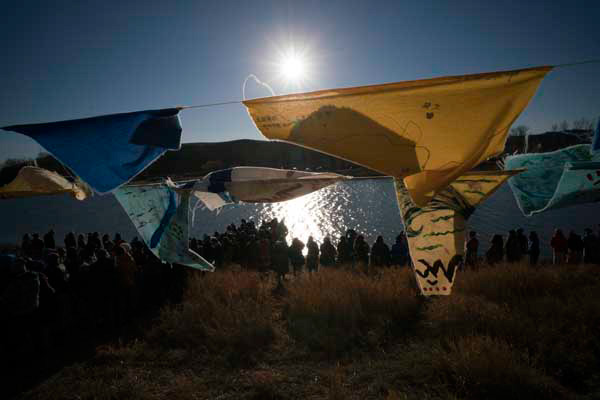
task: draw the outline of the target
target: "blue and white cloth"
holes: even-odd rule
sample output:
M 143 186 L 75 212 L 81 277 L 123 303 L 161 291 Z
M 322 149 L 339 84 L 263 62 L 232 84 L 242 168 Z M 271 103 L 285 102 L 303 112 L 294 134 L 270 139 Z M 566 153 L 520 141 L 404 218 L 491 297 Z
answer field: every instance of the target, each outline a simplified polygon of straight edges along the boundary
M 335 173 L 316 173 L 300 171 L 258 167 L 236 167 L 210 173 L 201 180 L 186 184 L 185 189 L 191 189 L 194 195 L 203 202 L 208 209 L 214 210 L 227 204 L 240 202 L 255 203 L 272 203 L 290 200 L 310 193 L 349 178 Z
M 1 129 L 17 132 L 31 137 L 40 144 L 96 191 L 100 193 L 110 192 L 133 178 L 168 150 L 179 150 L 182 130 L 178 115 L 180 108 L 153 110 L 107 115 L 89 118 L 37 124 L 8 126 Z
M 189 192 L 177 190 L 173 185 L 162 184 L 164 185 L 126 186 L 114 191 L 115 196 L 135 226 L 138 232 L 146 244 L 157 257 L 166 262 L 181 264 L 204 271 L 213 271 L 214 267 L 206 260 L 189 248 Z
M 135 226 L 138 232 L 153 253 L 163 261 L 180 264 L 206 271 L 215 270 L 211 264 L 189 248 L 190 198 L 192 194 L 198 197 L 209 209 L 214 210 L 226 204 L 242 201 L 247 202 L 276 202 L 288 200 L 315 191 L 339 181 L 348 178 L 337 174 L 315 173 L 254 167 L 239 167 L 211 173 L 201 180 L 176 185 L 170 181 L 160 185 L 125 186 L 114 191 L 115 196 Z
M 526 168 L 526 171 L 511 178 L 509 183 L 518 205 L 525 216 L 529 216 L 552 209 L 563 208 L 573 205 L 600 201 L 600 153 L 592 152 L 593 146 L 586 144 L 569 147 L 552 152 L 523 154 L 507 157 L 505 161 L 505 169 L 512 169 Z

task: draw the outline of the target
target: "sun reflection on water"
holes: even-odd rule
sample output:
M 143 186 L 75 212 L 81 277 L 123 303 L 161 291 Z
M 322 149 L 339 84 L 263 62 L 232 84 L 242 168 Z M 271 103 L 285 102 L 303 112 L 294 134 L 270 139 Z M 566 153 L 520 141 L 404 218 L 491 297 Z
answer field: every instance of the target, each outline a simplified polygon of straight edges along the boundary
M 327 235 L 332 236 L 338 235 L 343 226 L 338 225 L 340 218 L 336 216 L 334 210 L 327 204 L 330 204 L 329 200 L 339 189 L 334 186 L 331 186 L 298 198 L 284 202 L 270 204 L 265 206 L 259 213 L 261 220 L 271 220 L 274 218 L 284 221 L 288 229 L 287 240 L 290 244 L 293 238 L 297 238 L 306 243 L 310 235 L 320 244 Z
M 351 180 L 330 186 L 304 196 L 284 202 L 267 204 L 239 204 L 225 206 L 217 213 L 206 210 L 198 210 L 193 228 L 193 235 L 200 238 L 204 234 L 212 235 L 214 231 L 223 232 L 230 223 L 238 225 L 241 219 L 253 220 L 258 228 L 263 221 L 269 221 L 275 218 L 284 221 L 288 229 L 287 241 L 290 245 L 293 238 L 297 238 L 306 244 L 308 237 L 312 235 L 314 240 L 320 244 L 327 235 L 336 246 L 340 237 L 351 227 L 364 236 L 368 243 L 372 244 L 378 235 L 383 235 L 390 246 L 402 227 L 401 220 L 395 198 L 395 192 L 392 180 Z

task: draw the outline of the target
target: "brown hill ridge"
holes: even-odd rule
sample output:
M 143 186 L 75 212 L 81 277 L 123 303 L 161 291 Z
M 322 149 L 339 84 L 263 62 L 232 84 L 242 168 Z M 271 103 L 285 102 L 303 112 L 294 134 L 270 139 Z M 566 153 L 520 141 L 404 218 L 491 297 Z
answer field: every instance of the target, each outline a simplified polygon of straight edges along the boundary
M 216 170 L 240 166 L 250 166 L 334 172 L 352 176 L 377 176 L 381 174 L 350 162 L 312 150 L 284 142 L 241 139 L 233 141 L 213 143 L 184 143 L 179 151 L 169 151 L 136 177 L 133 182 L 154 181 L 169 177 L 175 180 L 201 177 Z M 508 136 L 504 154 L 522 153 L 526 151 L 533 152 L 546 152 L 577 144 L 589 142 L 585 137 L 570 132 L 548 132 L 541 134 L 525 136 Z M 21 167 L 32 162 L 24 160 L 10 160 L 0 171 L 0 185 L 8 183 L 14 178 Z M 68 176 L 72 176 L 66 168 L 50 155 L 46 154 L 37 159 L 38 166 Z M 496 158 L 480 164 L 476 169 L 496 169 Z
M 175 180 L 201 177 L 213 171 L 238 166 L 252 166 L 291 169 L 307 170 L 319 172 L 335 172 L 355 176 L 380 175 L 361 166 L 315 151 L 283 142 L 251 140 L 237 140 L 228 142 L 210 143 L 184 143 L 179 151 L 168 151 L 135 178 L 132 182 L 154 181 L 169 177 Z M 7 184 L 15 177 L 22 166 L 34 163 L 30 160 L 10 160 L 0 171 L 0 185 Z M 38 166 L 66 176 L 73 176 L 59 161 L 49 154 L 45 154 L 37 158 Z

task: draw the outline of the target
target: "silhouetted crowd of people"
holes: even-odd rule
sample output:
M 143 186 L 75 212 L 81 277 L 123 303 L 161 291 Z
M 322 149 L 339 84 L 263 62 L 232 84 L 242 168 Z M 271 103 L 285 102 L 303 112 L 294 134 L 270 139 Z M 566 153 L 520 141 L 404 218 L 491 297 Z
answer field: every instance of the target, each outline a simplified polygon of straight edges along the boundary
M 191 239 L 190 247 L 218 268 L 232 264 L 238 264 L 244 269 L 263 271 L 274 270 L 282 276 L 289 272 L 296 274 L 302 271 L 315 272 L 322 268 L 348 266 L 366 272 L 374 271 L 382 267 L 403 267 L 411 264 L 409 248 L 405 232 L 400 233 L 391 247 L 386 244 L 382 236 L 378 236 L 372 246 L 359 234 L 353 229 L 349 229 L 339 238 L 324 237 L 322 243 L 317 243 L 311 235 L 305 244 L 300 238 L 292 238 L 289 247 L 287 242 L 288 230 L 284 222 L 274 219 L 270 221 L 263 221 L 258 227 L 253 220 L 248 221 L 242 220 L 240 225 L 230 224 L 224 233 L 215 232 L 212 237 L 205 235 L 203 239 Z M 500 233 L 493 236 L 488 250 L 483 254 L 479 253 L 480 244 L 475 231 L 469 232 L 465 245 L 464 267 L 473 269 L 484 264 L 493 265 L 505 262 L 510 263 L 527 263 L 534 266 L 540 263 L 541 246 L 538 234 L 533 230 L 526 235 L 522 228 L 508 231 L 506 239 Z M 595 234 L 592 229 L 587 228 L 583 237 L 572 231 L 565 237 L 560 229 L 556 230 L 549 244 L 553 251 L 553 264 L 600 264 L 600 234 Z
M 112 238 L 105 234 L 101 237 L 97 232 L 84 235 L 67 234 L 62 245 L 58 245 L 52 230 L 41 237 L 37 234 L 24 236 L 18 254 L 0 255 L 0 315 L 2 326 L 11 328 L 1 330 L 0 346 L 9 359 L 35 358 L 76 343 L 115 335 L 136 315 L 156 310 L 167 301 L 179 301 L 183 291 L 185 275 L 184 267 L 162 263 L 147 248 L 144 243 L 136 239 L 129 243 L 122 239 L 118 233 Z
M 540 240 L 537 233 L 532 230 L 527 236 L 523 229 L 510 230 L 506 239 L 498 233 L 492 237 L 489 248 L 485 254 L 485 261 L 489 266 L 504 262 L 511 263 L 525 262 L 533 266 L 538 265 L 540 256 Z M 582 264 L 600 264 L 600 234 L 595 234 L 591 228 L 586 228 L 583 237 L 572 230 L 567 238 L 560 229 L 556 229 L 549 243 L 553 254 L 552 263 L 577 265 Z M 479 242 L 475 231 L 471 231 L 465 247 L 465 267 L 476 267 L 480 262 L 478 255 Z
M 322 243 L 317 243 L 311 235 L 305 243 L 298 238 L 292 238 L 290 245 L 287 241 L 288 231 L 284 221 L 275 220 L 263 221 L 258 227 L 254 221 L 242 220 L 240 225 L 230 224 L 224 233 L 215 232 L 212 237 L 205 235 L 203 239 L 192 238 L 189 247 L 210 262 L 214 263 L 217 268 L 237 263 L 244 269 L 260 271 L 276 271 L 280 277 L 290 272 L 296 274 L 302 271 L 315 272 L 322 268 L 337 267 L 343 265 L 349 265 L 366 270 L 370 268 L 388 267 L 392 265 L 405 266 L 410 262 L 408 246 L 404 232 L 397 236 L 396 242 L 391 248 L 385 243 L 382 236 L 378 236 L 374 244 L 370 246 L 362 235 L 358 234 L 354 229 L 348 229 L 335 245 L 329 236 L 324 237 Z

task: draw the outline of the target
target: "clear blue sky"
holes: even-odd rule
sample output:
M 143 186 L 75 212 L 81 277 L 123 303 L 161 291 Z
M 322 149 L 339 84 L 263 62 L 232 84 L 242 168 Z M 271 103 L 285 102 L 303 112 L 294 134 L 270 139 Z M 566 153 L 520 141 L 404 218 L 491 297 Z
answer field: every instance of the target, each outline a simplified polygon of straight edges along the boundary
M 0 125 L 54 121 L 102 114 L 241 99 L 241 83 L 250 72 L 271 84 L 277 95 L 297 90 L 279 81 L 274 66 L 278 51 L 292 45 L 307 49 L 311 64 L 311 79 L 300 91 L 370 84 L 570 62 L 600 57 L 600 5 L 598 1 L 421 1 L 189 1 L 84 1 L 12 2 L 4 4 L 0 20 L 0 41 L 3 54 L 0 63 Z M 600 64 L 555 70 L 544 80 L 535 98 L 517 122 L 531 127 L 533 132 L 548 130 L 553 122 L 600 116 Z M 262 139 L 241 104 L 222 107 L 183 111 L 184 142 Z M 28 138 L 0 131 L 0 159 L 30 156 L 40 151 L 40 147 Z M 249 83 L 247 97 L 258 97 L 270 95 L 264 88 Z

